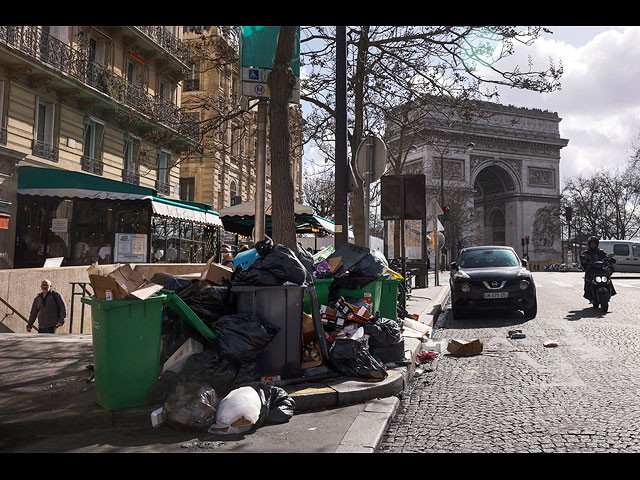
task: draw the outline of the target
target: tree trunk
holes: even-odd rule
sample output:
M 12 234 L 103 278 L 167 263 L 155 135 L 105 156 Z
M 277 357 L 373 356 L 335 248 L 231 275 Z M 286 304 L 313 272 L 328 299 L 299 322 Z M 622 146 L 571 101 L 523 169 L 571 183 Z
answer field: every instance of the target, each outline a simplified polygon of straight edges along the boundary
M 278 40 L 278 44 L 273 69 L 268 78 L 268 84 L 271 95 L 269 114 L 270 127 L 269 131 L 270 139 L 272 186 L 272 238 L 275 243 L 282 244 L 297 252 L 295 229 L 294 204 L 294 187 L 291 169 L 290 152 L 289 100 L 295 83 L 295 76 L 291 68 L 291 62 L 294 48 L 297 26 L 282 26 Z

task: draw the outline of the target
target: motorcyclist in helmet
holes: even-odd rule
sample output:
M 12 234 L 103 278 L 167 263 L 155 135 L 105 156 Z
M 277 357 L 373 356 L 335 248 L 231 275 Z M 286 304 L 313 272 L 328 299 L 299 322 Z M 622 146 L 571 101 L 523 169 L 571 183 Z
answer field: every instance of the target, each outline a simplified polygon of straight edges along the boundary
M 606 252 L 599 248 L 599 239 L 595 235 L 588 238 L 588 249 L 583 252 L 580 256 L 581 266 L 585 272 L 584 297 L 585 298 L 591 301 L 591 284 L 592 278 L 588 271 L 589 267 L 593 262 L 600 261 L 606 258 L 607 256 Z M 611 284 L 611 294 L 612 296 L 616 294 L 613 284 Z

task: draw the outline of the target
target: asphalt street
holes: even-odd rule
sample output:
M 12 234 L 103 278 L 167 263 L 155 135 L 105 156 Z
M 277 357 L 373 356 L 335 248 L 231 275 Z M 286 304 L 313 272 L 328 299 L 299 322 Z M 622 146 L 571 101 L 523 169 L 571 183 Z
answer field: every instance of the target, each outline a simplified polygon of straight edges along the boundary
M 468 357 L 439 356 L 430 372 L 414 377 L 405 392 L 377 451 L 387 453 L 427 452 L 431 453 L 576 452 L 640 452 L 640 355 L 640 310 L 637 305 L 640 294 L 640 275 L 621 273 L 613 277 L 618 294 L 612 298 L 609 312 L 605 314 L 593 308 L 582 296 L 582 272 L 540 272 L 534 274 L 538 298 L 538 317 L 527 322 L 521 313 L 481 314 L 462 321 L 453 319 L 447 305 L 437 321 L 432 335 L 433 339 L 478 338 L 483 342 L 482 354 Z M 525 338 L 509 338 L 511 330 L 521 330 Z

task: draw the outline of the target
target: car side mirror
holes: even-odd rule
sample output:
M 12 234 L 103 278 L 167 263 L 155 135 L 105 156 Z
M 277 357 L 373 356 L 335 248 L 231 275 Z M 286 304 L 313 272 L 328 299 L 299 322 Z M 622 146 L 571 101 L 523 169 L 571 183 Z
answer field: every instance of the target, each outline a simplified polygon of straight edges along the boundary
M 522 266 L 527 267 L 528 265 L 528 261 L 525 259 L 521 259 L 521 262 Z
M 456 262 L 451 262 L 451 265 L 450 263 L 451 270 L 457 270 L 458 266 Z

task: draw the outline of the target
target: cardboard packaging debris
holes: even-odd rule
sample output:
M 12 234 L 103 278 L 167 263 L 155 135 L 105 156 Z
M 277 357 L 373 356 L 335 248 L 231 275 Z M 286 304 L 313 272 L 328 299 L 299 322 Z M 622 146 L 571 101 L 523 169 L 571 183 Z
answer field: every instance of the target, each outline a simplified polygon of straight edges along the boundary
M 455 356 L 469 356 L 478 354 L 482 352 L 483 348 L 483 343 L 478 339 L 466 340 L 468 339 L 451 339 L 448 344 L 447 349 L 449 353 Z
M 131 296 L 142 300 L 146 299 L 163 288 L 162 285 L 151 283 L 147 281 L 142 273 L 135 270 L 128 263 L 121 266 L 115 266 L 111 265 L 107 267 L 94 263 L 89 267 L 88 272 L 91 285 L 95 294 L 98 299 L 106 300 L 106 291 L 111 290 L 112 300 L 119 300 L 127 298 Z
M 168 370 L 176 373 L 180 373 L 186 360 L 192 355 L 196 353 L 201 353 L 203 350 L 203 345 L 193 338 L 189 338 L 165 363 L 163 367 L 162 373 Z
M 233 272 L 233 269 L 214 262 L 213 263 L 213 256 L 207 263 L 201 274 L 200 279 L 202 280 L 206 280 L 216 285 L 223 286 L 223 278 L 228 278 L 226 279 L 231 280 Z

